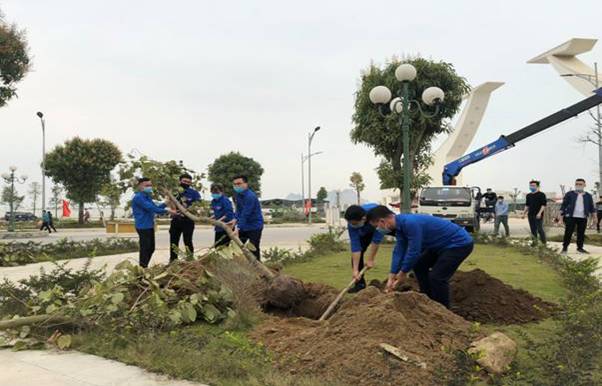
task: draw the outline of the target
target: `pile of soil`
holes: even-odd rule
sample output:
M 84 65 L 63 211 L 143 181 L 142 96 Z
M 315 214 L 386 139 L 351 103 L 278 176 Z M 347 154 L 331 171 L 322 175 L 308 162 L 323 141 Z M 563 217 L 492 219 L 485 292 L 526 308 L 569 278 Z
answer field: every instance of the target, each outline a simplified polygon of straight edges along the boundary
M 555 309 L 555 305 L 539 298 L 522 289 L 516 289 L 491 276 L 479 269 L 465 272 L 457 271 L 450 281 L 452 302 L 451 310 L 468 320 L 486 323 L 505 324 L 516 324 L 532 322 L 548 318 Z
M 538 321 L 549 317 L 555 308 L 554 304 L 545 301 L 521 289 L 516 289 L 491 276 L 479 269 L 468 271 L 457 271 L 450 281 L 451 310 L 466 319 L 483 323 L 502 324 L 518 324 Z M 409 278 L 404 282 L 399 284 L 396 290 L 401 292 L 408 291 L 419 291 L 419 287 L 415 278 Z M 386 281 L 372 280 L 369 285 L 384 289 Z
M 302 283 L 302 294 L 294 300 L 292 307 L 283 307 L 283 303 L 278 301 L 269 301 L 262 305 L 265 312 L 282 317 L 303 317 L 311 319 L 319 319 L 338 294 L 338 290 L 333 287 L 316 283 Z M 273 293 L 269 297 L 274 298 Z
M 437 375 L 453 371 L 453 353 L 468 346 L 471 340 L 469 322 L 418 292 L 398 292 L 386 294 L 374 287 L 369 287 L 341 305 L 338 310 L 326 323 L 304 318 L 288 318 L 269 317 L 252 332 L 253 339 L 263 344 L 278 357 L 277 365 L 281 370 L 296 374 L 310 374 L 320 378 L 336 380 L 352 385 L 422 385 L 439 384 Z M 387 354 L 379 347 L 382 342 L 401 349 L 411 360 L 407 362 Z M 425 369 L 418 366 L 417 362 L 427 363 Z M 313 300 L 322 298 L 318 296 Z

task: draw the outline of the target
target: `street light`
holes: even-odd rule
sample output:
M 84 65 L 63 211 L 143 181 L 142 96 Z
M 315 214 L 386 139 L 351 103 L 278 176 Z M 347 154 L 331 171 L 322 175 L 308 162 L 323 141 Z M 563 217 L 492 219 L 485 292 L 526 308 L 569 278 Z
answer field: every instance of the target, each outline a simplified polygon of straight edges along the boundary
M 304 165 L 307 160 L 311 157 L 323 153 L 322 151 L 317 151 L 319 152 L 315 152 L 308 156 L 303 154 L 305 153 L 301 153 L 301 184 L 302 192 L 301 196 L 302 196 L 301 202 L 302 202 L 303 209 L 305 209 L 305 184 L 304 169 Z
M 594 117 L 592 113 L 588 111 L 590 115 L 596 124 L 596 134 L 597 140 L 594 142 L 598 145 L 599 161 L 599 182 L 602 187 L 602 114 L 601 110 L 600 105 L 596 105 L 596 117 Z M 600 84 L 598 74 L 598 68 L 597 63 L 594 63 L 594 74 L 562 74 L 561 77 L 576 77 L 584 80 L 588 82 L 597 89 L 599 89 L 601 85 Z
M 44 114 L 41 112 L 37 112 L 36 115 L 40 118 L 42 130 L 42 208 L 44 209 L 46 208 L 45 193 L 46 195 L 45 182 L 45 125 Z
M 3 173 L 2 177 L 5 181 L 5 182 L 10 184 L 10 196 L 9 200 L 10 214 L 10 220 L 8 230 L 10 232 L 15 232 L 15 213 L 14 209 L 15 191 L 15 182 L 22 184 L 27 180 L 27 176 L 23 175 L 20 177 L 14 176 L 17 169 L 17 166 L 9 166 L 10 173 Z
M 420 102 L 410 98 L 409 83 L 416 78 L 417 72 L 414 66 L 408 63 L 398 65 L 395 71 L 395 77 L 402 85 L 395 98 L 391 100 L 392 92 L 385 86 L 376 86 L 370 91 L 369 96 L 372 103 L 378 106 L 379 112 L 383 118 L 388 113 L 385 108 L 388 102 L 390 113 L 399 115 L 399 123 L 402 129 L 404 178 L 402 197 L 403 205 L 403 211 L 408 214 L 411 210 L 410 193 L 410 189 L 412 169 L 409 151 L 409 129 L 411 115 L 418 114 L 426 118 L 434 118 L 439 112 L 440 106 L 444 98 L 444 93 L 439 87 L 429 87 L 422 92 L 422 102 L 426 105 L 435 107 L 434 111 L 430 113 L 423 111 Z
M 316 132 L 320 130 L 320 125 L 314 128 L 313 132 L 309 133 L 308 138 L 308 186 L 309 206 L 308 223 L 311 224 L 312 222 L 312 201 L 311 194 L 312 196 L 311 183 L 311 158 L 312 154 L 311 149 L 311 145 Z

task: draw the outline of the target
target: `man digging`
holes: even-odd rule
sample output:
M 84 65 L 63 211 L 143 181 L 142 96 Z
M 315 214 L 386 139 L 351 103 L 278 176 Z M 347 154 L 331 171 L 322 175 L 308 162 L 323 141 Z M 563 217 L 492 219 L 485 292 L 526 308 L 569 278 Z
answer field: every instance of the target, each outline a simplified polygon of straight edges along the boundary
M 348 232 L 351 246 L 353 277 L 356 282 L 355 286 L 349 290 L 349 293 L 354 293 L 366 288 L 365 278 L 359 274 L 364 266 L 364 254 L 368 251 L 366 266 L 370 268 L 374 267 L 374 261 L 384 234 L 376 231 L 375 227 L 366 221 L 366 216 L 368 211 L 379 205 L 372 203 L 368 203 L 363 205 L 351 205 L 345 212 L 344 217 L 348 224 Z
M 385 291 L 391 291 L 398 282 L 405 280 L 408 272 L 413 270 L 419 284 L 421 292 L 425 293 L 429 298 L 442 304 L 446 307 L 450 308 L 449 281 L 459 266 L 473 250 L 473 239 L 465 229 L 451 222 L 430 215 L 416 214 L 400 214 L 396 215 L 385 206 L 376 206 L 367 213 L 367 221 L 379 231 L 384 234 L 394 230 L 396 238 L 396 245 L 392 254 L 391 268 Z

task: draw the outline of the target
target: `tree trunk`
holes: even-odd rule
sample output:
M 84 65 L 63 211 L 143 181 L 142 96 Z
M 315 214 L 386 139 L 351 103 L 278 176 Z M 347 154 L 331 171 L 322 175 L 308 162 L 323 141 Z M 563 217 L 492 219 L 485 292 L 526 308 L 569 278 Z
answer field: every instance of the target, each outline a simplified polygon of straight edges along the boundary
M 78 217 L 78 223 L 80 224 L 84 224 L 84 202 L 80 202 L 79 204 Z
M 114 221 L 115 217 L 115 212 L 116 208 L 115 207 L 111 207 L 110 221 Z
M 357 198 L 357 204 L 360 205 L 360 191 L 358 190 L 356 190 Z

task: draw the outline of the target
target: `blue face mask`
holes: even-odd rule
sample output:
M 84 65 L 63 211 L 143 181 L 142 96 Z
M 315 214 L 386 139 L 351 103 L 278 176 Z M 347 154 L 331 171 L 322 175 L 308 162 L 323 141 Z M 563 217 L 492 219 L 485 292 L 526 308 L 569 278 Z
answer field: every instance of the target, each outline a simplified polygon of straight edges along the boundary
M 236 193 L 241 193 L 245 191 L 245 188 L 238 186 L 234 186 L 233 189 Z
M 390 232 L 390 230 L 386 228 L 377 227 L 376 230 L 377 231 L 382 234 L 385 235 L 389 234 Z
M 537 190 L 537 188 L 531 187 L 528 189 L 532 192 L 536 192 Z
M 361 228 L 366 224 L 363 222 L 361 222 L 357 224 L 353 224 L 349 223 L 349 224 L 352 228 L 357 229 Z
M 149 195 L 153 193 L 153 188 L 151 187 L 145 187 L 143 190 L 143 192 L 149 194 Z
M 211 194 L 212 198 L 217 200 L 217 199 L 221 198 L 222 194 L 220 193 L 213 193 Z

